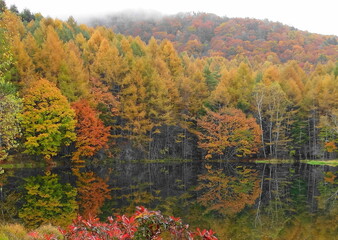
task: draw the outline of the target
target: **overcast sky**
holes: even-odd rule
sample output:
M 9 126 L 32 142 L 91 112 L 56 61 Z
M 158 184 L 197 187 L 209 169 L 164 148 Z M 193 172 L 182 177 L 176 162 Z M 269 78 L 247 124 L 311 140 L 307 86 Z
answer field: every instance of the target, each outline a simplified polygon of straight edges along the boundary
M 164 14 L 174 14 L 180 12 L 201 12 L 214 13 L 220 16 L 235 17 L 246 17 L 276 21 L 295 27 L 301 30 L 323 34 L 331 35 L 333 34 L 338 36 L 338 16 L 337 12 L 338 2 L 337 0 L 259 0 L 170 0 L 163 1 L 159 0 L 56 0 L 5 0 L 8 7 L 14 4 L 18 7 L 19 11 L 27 8 L 34 13 L 40 12 L 44 16 L 49 16 L 55 18 L 66 19 L 70 16 L 76 18 L 88 16 L 93 17 L 103 16 L 107 14 L 127 10 L 155 10 Z

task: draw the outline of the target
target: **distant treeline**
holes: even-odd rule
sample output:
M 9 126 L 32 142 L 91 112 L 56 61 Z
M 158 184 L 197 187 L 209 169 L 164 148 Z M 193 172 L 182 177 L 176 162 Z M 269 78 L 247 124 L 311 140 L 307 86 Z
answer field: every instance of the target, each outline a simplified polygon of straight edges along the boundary
M 253 64 L 258 64 L 268 60 L 275 64 L 284 63 L 291 60 L 297 60 L 303 67 L 306 62 L 313 64 L 325 63 L 329 60 L 335 61 L 338 56 L 338 36 L 327 36 L 301 31 L 289 26 L 266 20 L 261 20 L 246 18 L 236 18 L 220 17 L 214 14 L 202 13 L 182 13 L 170 16 L 161 16 L 155 15 L 152 19 L 149 13 L 136 13 L 130 14 L 126 13 L 116 14 L 109 17 L 93 20 L 89 23 L 96 26 L 103 25 L 112 28 L 114 32 L 134 36 L 140 36 L 143 41 L 148 42 L 152 36 L 160 40 L 167 39 L 171 41 L 178 52 L 186 52 L 194 57 L 215 56 L 220 56 L 231 59 L 239 55 L 246 56 Z

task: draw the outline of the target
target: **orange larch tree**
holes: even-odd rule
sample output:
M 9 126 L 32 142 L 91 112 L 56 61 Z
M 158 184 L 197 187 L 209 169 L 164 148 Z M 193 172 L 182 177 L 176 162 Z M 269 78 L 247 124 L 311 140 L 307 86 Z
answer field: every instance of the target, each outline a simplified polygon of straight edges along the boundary
M 103 123 L 97 116 L 95 110 L 90 107 L 89 103 L 85 100 L 81 100 L 72 104 L 73 109 L 75 110 L 77 123 L 76 126 L 76 132 L 77 136 L 76 145 L 77 150 L 73 155 L 73 160 L 78 160 L 82 156 L 93 156 L 96 152 L 105 147 L 106 147 L 110 133 L 109 134 L 110 127 L 105 127 Z
M 261 129 L 253 117 L 247 118 L 241 110 L 230 108 L 222 108 L 219 113 L 210 111 L 207 112 L 207 114 L 197 121 L 198 129 L 197 135 L 199 139 L 198 144 L 199 147 L 207 151 L 205 158 L 210 158 L 215 154 L 219 156 L 230 157 L 236 156 L 239 157 L 245 156 L 257 153 L 260 143 Z

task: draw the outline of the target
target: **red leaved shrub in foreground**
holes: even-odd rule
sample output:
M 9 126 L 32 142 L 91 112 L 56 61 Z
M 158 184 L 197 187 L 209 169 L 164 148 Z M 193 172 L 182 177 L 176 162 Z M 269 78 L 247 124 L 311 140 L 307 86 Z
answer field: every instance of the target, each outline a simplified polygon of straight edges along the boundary
M 150 211 L 141 206 L 142 207 L 137 207 L 137 211 L 130 217 L 124 215 L 120 216 L 116 216 L 116 218 L 109 217 L 107 222 L 101 222 L 96 218 L 85 219 L 80 216 L 74 220 L 72 224 L 65 229 L 60 229 L 60 230 L 66 240 L 101 240 L 116 239 L 120 240 L 137 239 L 155 240 L 168 239 L 169 236 L 170 239 L 191 240 L 217 240 L 212 230 L 201 230 L 197 228 L 196 231 L 189 230 L 189 225 L 183 224 L 180 218 L 176 218 L 171 216 L 164 216 L 158 211 Z M 48 236 L 48 240 L 56 240 L 58 239 Z M 38 235 L 37 238 L 42 239 Z

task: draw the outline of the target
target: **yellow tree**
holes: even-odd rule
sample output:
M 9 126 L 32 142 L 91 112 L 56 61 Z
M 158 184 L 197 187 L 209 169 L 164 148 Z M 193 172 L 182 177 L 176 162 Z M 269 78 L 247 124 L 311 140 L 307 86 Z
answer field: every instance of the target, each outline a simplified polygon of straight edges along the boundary
M 210 96 L 210 102 L 216 109 L 220 109 L 223 107 L 228 107 L 231 101 L 231 96 L 229 95 L 229 91 L 228 91 L 230 83 L 230 79 L 232 78 L 231 74 L 235 73 L 233 71 L 229 72 L 225 67 L 221 72 L 221 76 L 220 81 L 216 87 L 214 91 L 213 90 Z
M 336 152 L 338 148 L 338 105 L 337 101 L 338 97 L 338 87 L 337 78 L 332 74 L 323 74 L 315 77 L 313 80 L 316 84 L 314 91 L 314 98 L 318 107 L 319 116 L 319 120 L 317 126 L 319 133 L 319 140 L 321 144 L 323 150 L 330 153 Z M 331 157 L 335 156 L 333 153 Z
M 229 93 L 233 100 L 232 104 L 233 107 L 237 107 L 243 110 L 247 110 L 250 106 L 251 100 L 251 95 L 254 85 L 254 81 L 252 71 L 248 64 L 242 62 L 237 69 L 235 77 L 230 80 L 230 86 Z
M 75 37 L 74 41 L 75 43 L 78 47 L 82 54 L 84 51 L 87 47 L 87 41 L 85 37 L 84 37 L 82 33 L 78 33 Z
M 183 74 L 181 61 L 171 42 L 166 40 L 161 43 L 159 46 L 154 38 L 151 38 L 147 47 L 145 51 L 149 56 L 150 60 L 150 64 L 152 64 L 154 69 L 153 72 L 152 88 L 162 89 L 161 94 L 162 96 L 157 96 L 157 101 L 162 102 L 164 107 L 162 111 L 158 106 L 157 108 L 157 112 L 167 112 L 167 114 L 163 115 L 163 119 L 166 125 L 172 125 L 178 121 L 178 115 L 182 107 L 182 100 L 180 96 L 179 89 L 179 79 Z M 153 99 L 153 105 L 155 108 L 156 103 Z M 155 89 L 152 91 L 156 91 Z
M 148 43 L 147 50 L 146 50 L 149 56 L 153 59 L 154 59 L 158 56 L 160 52 L 159 51 L 159 46 L 156 39 L 153 37 L 151 37 Z
M 201 60 L 190 58 L 185 54 L 182 58 L 182 65 L 184 66 L 184 70 L 181 76 L 178 77 L 177 82 L 181 100 L 179 107 L 179 124 L 182 129 L 177 137 L 177 141 L 182 143 L 182 152 L 184 157 L 186 156 L 188 147 L 189 133 L 195 130 L 196 124 L 196 118 L 199 113 L 203 110 L 203 104 L 208 96 L 209 92 L 206 84 L 204 75 L 203 70 L 204 62 Z
M 36 63 L 36 67 L 37 71 L 41 74 L 41 76 L 48 79 L 52 82 L 59 86 L 59 75 L 61 71 L 62 67 L 64 67 L 65 63 L 66 56 L 64 51 L 63 44 L 52 26 L 48 26 L 46 32 L 46 38 L 39 53 L 37 62 Z
M 121 103 L 120 108 L 121 116 L 124 120 L 122 127 L 127 137 L 133 141 L 137 145 L 141 146 L 150 140 L 147 134 L 154 126 L 150 120 L 147 116 L 146 103 L 145 101 L 146 97 L 146 90 L 144 81 L 144 77 L 140 69 L 144 69 L 144 62 L 140 59 L 135 59 L 134 63 L 129 73 L 122 81 L 120 95 Z
M 144 85 L 146 92 L 145 98 L 146 114 L 146 118 L 151 122 L 152 128 L 149 132 L 149 139 L 151 140 L 149 143 L 149 153 L 148 157 L 151 158 L 154 151 L 154 147 L 159 144 L 153 141 L 154 137 L 159 136 L 158 134 L 164 133 L 166 136 L 168 126 L 173 125 L 175 118 L 173 104 L 170 100 L 169 96 L 169 92 L 167 88 L 163 79 L 153 66 L 152 64 L 152 60 L 147 57 L 143 57 L 139 59 L 143 62 L 142 68 L 139 68 L 144 80 Z
M 167 64 L 161 56 L 161 50 L 156 40 L 153 37 L 149 42 L 146 51 L 147 56 L 150 67 L 153 68 L 152 73 L 152 77 L 147 79 L 147 94 L 150 89 L 152 93 L 148 97 L 152 99 L 152 109 L 156 109 L 156 121 L 162 122 L 161 133 L 160 137 L 164 137 L 150 143 L 153 147 L 160 146 L 161 149 L 169 149 L 172 143 L 169 139 L 172 135 L 172 127 L 180 123 L 180 112 L 182 111 L 183 107 L 182 99 L 179 93 L 179 86 L 178 79 L 172 76 Z M 161 106 L 156 102 L 159 101 Z M 158 132 L 158 128 L 154 131 Z
M 25 152 L 34 155 L 43 155 L 47 160 L 58 154 L 62 146 L 68 145 L 76 139 L 75 131 L 75 114 L 66 98 L 61 93 L 59 89 L 52 83 L 42 78 L 41 80 L 35 81 L 25 94 L 23 100 L 22 126 L 25 139 L 24 145 L 26 149 Z
M 334 152 L 336 148 L 337 140 L 337 121 L 338 107 L 337 103 L 338 91 L 337 76 L 335 76 L 333 67 L 325 70 L 326 66 L 316 67 L 316 70 L 310 78 L 308 78 L 305 84 L 303 97 L 300 106 L 308 124 L 307 134 L 308 142 L 308 148 L 311 155 L 310 157 L 333 157 L 335 156 Z
M 153 122 L 154 127 L 158 127 L 162 125 L 169 125 L 173 123 L 173 106 L 170 101 L 169 94 L 164 81 L 154 67 L 153 67 L 151 59 L 145 57 L 140 61 L 143 61 L 143 68 L 139 69 L 143 76 L 144 80 L 144 86 L 146 90 L 146 99 L 145 97 L 147 117 L 151 120 L 152 124 Z
M 38 59 L 38 53 L 40 50 L 36 41 L 34 37 L 31 33 L 28 33 L 27 35 L 22 41 L 23 44 L 27 53 L 32 60 L 34 65 L 34 67 L 36 67 Z
M 165 40 L 161 43 L 160 48 L 160 55 L 161 57 L 165 62 L 166 63 L 171 74 L 174 78 L 178 77 L 182 72 L 182 68 L 181 61 L 172 43 L 168 40 Z
M 25 29 L 20 17 L 13 13 L 9 11 L 6 11 L 1 14 L 0 24 L 1 28 L 6 29 L 7 33 L 11 40 L 15 37 L 17 37 L 20 39 L 24 36 L 25 32 Z
M 12 53 L 10 49 L 8 35 L 4 34 L 0 29 L 0 161 L 7 157 L 8 150 L 17 146 L 17 139 L 20 135 L 20 130 L 19 119 L 20 113 L 22 109 L 22 102 L 17 95 L 15 86 L 10 82 L 5 80 L 5 76 L 11 75 L 7 73 L 11 70 L 11 68 L 13 61 L 13 57 Z
M 68 57 L 64 59 L 64 63 L 62 64 L 58 78 L 59 83 L 59 87 L 62 92 L 68 99 L 68 100 L 72 102 L 84 97 L 88 96 L 89 92 L 89 78 L 88 73 L 85 68 L 82 60 L 80 54 L 78 47 L 76 46 L 74 42 L 70 41 L 65 46 L 65 53 Z
M 268 86 L 275 82 L 279 82 L 280 84 L 281 79 L 279 78 L 281 78 L 279 69 L 275 65 L 271 65 L 264 71 L 263 75 L 263 79 L 262 79 L 264 84 Z
M 233 68 L 229 70 L 223 69 L 221 73 L 220 81 L 211 95 L 211 103 L 219 107 L 224 106 L 239 108 L 244 111 L 249 109 L 251 103 L 253 87 L 254 87 L 254 80 L 252 71 L 248 64 L 243 62 L 237 67 Z
M 105 39 L 103 39 L 97 52 L 92 65 L 90 66 L 91 76 L 98 79 L 109 86 L 116 85 L 121 82 L 122 77 L 125 73 L 128 68 L 126 63 L 124 59 L 120 56 L 117 48 Z
M 178 115 L 181 108 L 182 110 L 182 99 L 179 93 L 179 89 L 177 81 L 175 81 L 168 68 L 167 64 L 159 57 L 154 56 L 152 59 L 152 64 L 158 74 L 159 80 L 159 81 L 163 83 L 165 87 L 168 92 L 168 96 L 170 107 L 171 110 L 172 108 L 172 116 L 171 123 L 169 124 L 173 124 L 178 121 L 179 116 Z
M 94 61 L 97 53 L 104 38 L 101 33 L 98 29 L 96 29 L 91 36 L 86 45 L 85 42 L 84 44 L 85 39 L 80 37 L 82 36 L 80 35 L 77 36 L 77 41 L 83 48 L 83 55 L 84 61 L 86 66 L 93 64 Z
M 254 91 L 255 105 L 260 124 L 263 128 L 263 133 L 262 140 L 264 145 L 268 146 L 270 156 L 276 158 L 282 154 L 288 154 L 288 144 L 290 140 L 287 132 L 291 124 L 291 118 L 293 113 L 290 109 L 291 104 L 286 95 L 286 94 L 281 87 L 277 81 L 267 86 L 262 83 L 258 84 L 257 85 Z
M 14 63 L 16 69 L 16 73 L 18 74 L 11 79 L 15 79 L 19 84 L 21 88 L 25 88 L 29 87 L 36 77 L 35 68 L 33 64 L 33 62 L 31 58 L 26 51 L 24 43 L 18 38 L 14 38 L 16 39 L 13 39 L 13 56 L 15 60 Z
M 9 80 L 13 81 L 18 82 L 16 64 L 15 53 L 13 47 L 14 43 L 17 39 L 21 39 L 21 37 L 24 33 L 24 28 L 22 23 L 19 17 L 9 11 L 5 10 L 1 15 L 0 20 L 0 45 L 1 43 L 0 52 L 0 74 L 5 80 Z M 10 62 L 6 61 L 7 57 L 11 57 Z M 2 69 L 5 68 L 5 71 Z
M 306 78 L 306 76 L 304 72 L 297 62 L 295 61 L 289 61 L 281 71 L 280 80 L 280 84 L 282 88 L 287 95 L 289 100 L 293 102 L 295 106 L 296 105 L 300 105 L 299 104 L 303 98 L 304 88 L 304 82 Z
M 278 68 L 272 65 L 267 68 L 264 72 L 262 77 L 262 81 L 256 84 L 253 90 L 253 97 L 254 107 L 260 127 L 263 132 L 261 136 L 262 144 L 262 148 L 264 157 L 267 156 L 265 147 L 266 143 L 270 145 L 270 154 L 272 149 L 272 144 L 271 146 L 272 140 L 273 122 L 271 118 L 272 111 L 273 107 L 269 107 L 270 111 L 267 113 L 267 104 L 273 104 L 269 102 L 271 99 L 271 95 L 273 90 L 278 90 L 276 94 L 280 92 L 279 87 L 273 87 L 279 85 L 280 78 L 280 74 Z M 270 139 L 269 143 L 266 142 L 265 138 Z M 284 108 L 283 112 L 284 114 L 285 110 Z
M 203 68 L 204 64 L 202 60 L 199 59 L 195 60 L 192 58 L 190 58 L 186 55 L 183 56 L 184 76 L 180 77 L 179 84 L 179 89 L 182 100 L 183 105 L 182 114 L 189 118 L 193 118 L 197 115 L 198 111 L 202 110 L 203 104 L 206 100 L 209 95 L 208 87 L 207 87 L 205 79 L 203 72 Z

